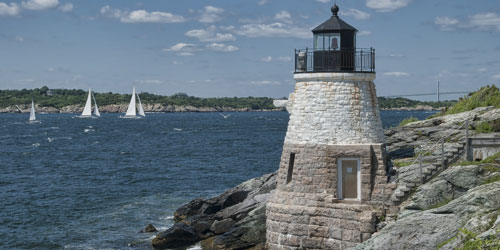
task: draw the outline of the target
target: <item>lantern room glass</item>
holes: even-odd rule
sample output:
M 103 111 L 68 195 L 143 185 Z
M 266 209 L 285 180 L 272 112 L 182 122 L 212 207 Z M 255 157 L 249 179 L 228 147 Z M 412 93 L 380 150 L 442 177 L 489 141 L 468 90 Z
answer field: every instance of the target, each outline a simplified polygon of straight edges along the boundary
M 314 50 L 316 51 L 335 50 L 339 50 L 341 49 L 340 44 L 341 46 L 341 37 L 340 33 L 327 33 L 323 34 L 320 34 L 314 35 Z

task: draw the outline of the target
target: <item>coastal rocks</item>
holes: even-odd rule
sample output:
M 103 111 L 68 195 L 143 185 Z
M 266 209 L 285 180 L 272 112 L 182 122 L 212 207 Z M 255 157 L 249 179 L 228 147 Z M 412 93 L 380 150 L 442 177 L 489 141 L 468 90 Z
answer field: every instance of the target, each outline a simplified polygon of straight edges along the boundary
M 233 188 L 228 190 L 219 196 L 208 199 L 198 198 L 177 209 L 174 215 L 175 225 L 168 230 L 157 235 L 152 242 L 153 247 L 157 249 L 173 248 L 172 244 L 179 244 L 174 247 L 185 246 L 204 240 L 202 243 L 205 249 L 240 249 L 253 248 L 261 246 L 265 243 L 265 235 L 266 231 L 265 220 L 265 205 L 271 191 L 275 189 L 276 185 L 276 173 L 272 173 L 247 181 Z M 193 237 L 184 237 L 189 235 Z
M 402 204 L 403 209 L 416 210 L 425 210 L 437 205 L 457 198 L 465 194 L 470 189 L 482 184 L 489 176 L 488 172 L 483 170 L 480 166 L 474 165 L 469 166 L 457 166 L 451 167 L 426 184 L 419 187 L 414 195 L 406 202 Z
M 453 249 L 461 244 L 461 241 L 452 239 L 459 234 L 459 229 L 463 228 L 478 233 L 490 231 L 496 227 L 500 229 L 497 224 L 487 222 L 497 217 L 500 206 L 500 182 L 493 183 L 479 186 L 469 190 L 462 196 L 452 201 L 445 205 L 433 209 L 416 212 L 400 217 L 396 222 L 390 223 L 379 232 L 374 234 L 372 238 L 354 248 L 358 250 L 377 249 L 387 249 L 387 245 L 394 249 L 436 249 L 438 245 L 445 246 L 440 249 Z
M 152 243 L 153 247 L 165 249 L 170 248 L 174 248 L 181 247 L 199 240 L 199 237 L 192 227 L 188 225 L 183 223 L 175 224 L 175 225 L 166 231 L 159 234 L 153 239 Z
M 157 230 L 152 224 L 148 224 L 142 231 L 141 229 L 141 232 L 146 233 L 152 233 L 157 232 Z

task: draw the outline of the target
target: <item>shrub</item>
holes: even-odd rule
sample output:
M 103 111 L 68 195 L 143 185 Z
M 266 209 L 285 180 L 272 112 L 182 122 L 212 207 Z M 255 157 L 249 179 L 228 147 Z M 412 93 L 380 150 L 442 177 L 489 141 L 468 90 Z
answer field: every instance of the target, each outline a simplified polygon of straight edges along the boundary
M 414 117 L 410 117 L 408 118 L 407 118 L 402 121 L 401 122 L 399 125 L 400 126 L 404 126 L 412 122 L 419 121 L 419 119 Z

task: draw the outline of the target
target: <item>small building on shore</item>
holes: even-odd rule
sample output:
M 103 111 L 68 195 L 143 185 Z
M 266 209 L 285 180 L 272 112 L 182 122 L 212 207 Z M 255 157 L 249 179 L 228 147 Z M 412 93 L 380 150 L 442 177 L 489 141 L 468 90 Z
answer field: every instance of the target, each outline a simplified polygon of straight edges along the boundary
M 343 249 L 354 246 L 370 238 L 375 229 L 377 218 L 385 214 L 386 208 L 384 202 L 393 191 L 388 183 L 385 155 L 384 137 L 374 82 L 375 76 L 375 52 L 374 48 L 362 49 L 356 47 L 356 36 L 357 30 L 339 17 L 339 7 L 335 5 L 331 8 L 332 16 L 313 30 L 313 48 L 295 50 L 295 88 L 286 105 L 290 118 L 284 144 L 278 176 L 277 188 L 267 204 L 266 245 L 267 249 Z

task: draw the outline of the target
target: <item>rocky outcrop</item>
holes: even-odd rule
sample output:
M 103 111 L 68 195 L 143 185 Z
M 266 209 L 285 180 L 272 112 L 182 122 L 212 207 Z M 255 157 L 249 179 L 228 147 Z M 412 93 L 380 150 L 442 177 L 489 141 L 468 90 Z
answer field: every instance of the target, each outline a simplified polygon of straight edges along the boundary
M 462 244 L 460 238 L 455 236 L 460 234 L 460 229 L 466 229 L 474 233 L 494 235 L 500 228 L 500 223 L 496 223 L 500 208 L 500 181 L 482 185 L 485 179 L 500 175 L 500 173 L 488 171 L 479 166 L 456 166 L 445 171 L 434 180 L 419 187 L 408 202 L 404 204 L 397 220 L 387 225 L 380 231 L 374 234 L 371 238 L 353 249 L 387 249 L 387 245 L 394 249 L 435 249 L 439 246 L 443 249 L 454 249 Z
M 201 244 L 207 249 L 234 249 L 257 248 L 262 247 L 265 240 L 265 234 L 266 230 L 265 221 L 265 205 L 271 191 L 275 189 L 276 185 L 276 174 L 268 174 L 261 177 L 249 180 L 227 191 L 221 195 L 210 199 L 196 199 L 181 207 L 175 212 L 174 217 L 176 224 L 168 230 L 157 235 L 152 242 L 154 248 L 163 249 L 189 245 L 197 242 L 203 240 Z

